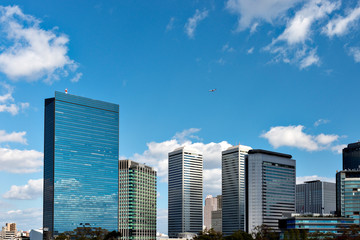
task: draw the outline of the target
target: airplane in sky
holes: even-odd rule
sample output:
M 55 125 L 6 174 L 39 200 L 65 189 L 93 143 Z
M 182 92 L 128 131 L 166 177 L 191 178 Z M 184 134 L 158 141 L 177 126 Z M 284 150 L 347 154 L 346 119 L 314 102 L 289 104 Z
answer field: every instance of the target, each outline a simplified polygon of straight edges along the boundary
M 209 90 L 209 92 L 215 92 L 216 90 L 217 89 L 213 89 Z

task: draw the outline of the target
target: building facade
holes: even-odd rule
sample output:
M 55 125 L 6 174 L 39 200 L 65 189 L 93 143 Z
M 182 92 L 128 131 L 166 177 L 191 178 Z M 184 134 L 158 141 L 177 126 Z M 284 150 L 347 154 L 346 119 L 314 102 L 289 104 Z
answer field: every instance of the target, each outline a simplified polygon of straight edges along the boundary
M 211 223 L 211 227 L 217 232 L 222 232 L 222 195 L 217 195 L 216 200 L 217 198 L 217 210 L 211 212 L 211 218 L 212 216 Z
M 344 217 L 350 217 L 354 219 L 356 224 L 360 224 L 360 170 L 344 170 L 336 173 L 336 206 L 338 215 Z
M 251 147 L 240 145 L 236 146 L 233 146 L 222 152 L 222 233 L 225 235 L 230 235 L 234 232 L 238 230 L 246 231 L 246 209 L 245 168 L 245 157 L 251 149 Z
M 203 155 L 197 151 L 185 147 L 181 147 L 168 154 L 169 166 L 168 193 L 168 233 L 170 238 L 176 238 L 182 233 L 196 233 L 202 231 L 203 209 L 202 205 L 203 199 L 202 200 L 203 190 Z
M 156 171 L 151 167 L 129 160 L 120 160 L 119 163 L 119 231 L 122 235 L 122 239 L 133 240 L 156 240 L 156 200 L 157 196 L 156 185 Z
M 214 211 L 218 209 L 217 202 L 218 202 L 216 197 L 211 196 L 213 195 L 209 195 L 205 197 L 204 215 L 204 227 L 209 230 L 210 229 L 212 228 L 212 211 Z
M 319 180 L 309 181 L 296 185 L 296 213 L 307 213 L 311 214 L 315 213 L 320 214 L 328 214 L 336 212 L 336 184 L 329 182 L 323 182 Z
M 286 218 L 279 220 L 279 227 L 283 235 L 287 231 L 293 229 L 304 230 L 309 233 L 328 233 L 332 234 L 336 236 L 342 235 L 345 229 L 349 228 L 350 226 L 354 224 L 354 219 L 350 218 L 338 217 L 322 215 L 318 214 L 312 215 L 297 215 Z M 280 238 L 283 239 L 285 238 Z
M 357 143 L 349 143 L 347 147 L 343 149 L 343 170 L 347 170 L 358 169 L 360 168 L 360 142 L 355 142 Z
M 83 226 L 98 227 L 112 231 L 118 229 L 118 167 L 119 145 L 119 105 L 59 92 L 55 92 L 55 97 L 45 100 L 44 168 L 44 186 L 43 223 L 44 231 L 51 236 Z
M 249 150 L 247 158 L 247 183 L 246 187 L 247 191 L 247 232 L 253 232 L 254 228 L 263 224 L 271 228 L 276 231 L 278 231 L 278 220 L 282 218 L 283 214 L 295 212 L 295 194 L 296 172 L 296 162 L 293 160 L 291 155 L 263 150 L 257 149 L 255 150 Z

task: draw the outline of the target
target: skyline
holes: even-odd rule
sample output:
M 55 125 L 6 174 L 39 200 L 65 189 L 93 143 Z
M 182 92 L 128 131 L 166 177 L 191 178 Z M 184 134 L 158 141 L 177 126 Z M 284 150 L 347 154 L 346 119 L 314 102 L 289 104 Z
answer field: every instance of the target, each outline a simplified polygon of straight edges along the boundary
M 42 219 L 43 135 L 44 99 L 53 96 L 54 92 L 67 90 L 72 94 L 120 105 L 120 159 L 128 158 L 156 168 L 158 172 L 158 231 L 167 233 L 167 153 L 185 144 L 204 153 L 204 196 L 221 194 L 221 150 L 240 143 L 252 147 L 291 154 L 297 162 L 297 180 L 317 178 L 334 182 L 336 170 L 342 170 L 342 156 L 337 152 L 340 148 L 359 139 L 360 130 L 355 127 L 359 116 L 354 107 L 357 95 L 360 56 L 358 31 L 360 2 L 320 0 L 292 1 L 279 0 L 267 5 L 262 0 L 258 1 L 262 8 L 254 8 L 249 0 L 203 1 L 136 2 L 132 1 L 78 1 L 44 2 L 36 0 L 30 2 L 16 1 L 4 1 L 0 11 L 0 33 L 2 37 L 0 53 L 0 166 L 2 185 L 0 189 L 0 225 L 7 221 L 16 222 L 20 229 L 37 228 Z

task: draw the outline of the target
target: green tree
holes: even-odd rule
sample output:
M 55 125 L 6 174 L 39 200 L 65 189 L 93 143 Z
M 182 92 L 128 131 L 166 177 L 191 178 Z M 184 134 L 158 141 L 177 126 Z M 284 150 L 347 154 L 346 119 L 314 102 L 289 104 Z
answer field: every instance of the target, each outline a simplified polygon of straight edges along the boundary
M 111 231 L 113 232 L 109 232 L 104 238 L 104 240 L 116 240 L 120 238 L 121 238 L 122 234 L 121 233 L 116 231 Z
M 253 239 L 251 235 L 252 234 L 249 234 L 241 230 L 239 230 L 235 232 L 232 235 L 225 237 L 225 240 L 253 240 Z
M 258 240 L 278 240 L 279 238 L 279 234 L 275 232 L 274 231 L 274 230 L 267 226 L 263 224 L 264 225 L 262 225 L 255 227 L 252 233 L 252 235 L 253 239 Z
M 206 229 L 203 231 L 199 232 L 199 234 L 192 239 L 194 240 L 221 240 L 222 238 L 222 234 L 219 232 L 217 232 L 212 228 L 208 230 Z

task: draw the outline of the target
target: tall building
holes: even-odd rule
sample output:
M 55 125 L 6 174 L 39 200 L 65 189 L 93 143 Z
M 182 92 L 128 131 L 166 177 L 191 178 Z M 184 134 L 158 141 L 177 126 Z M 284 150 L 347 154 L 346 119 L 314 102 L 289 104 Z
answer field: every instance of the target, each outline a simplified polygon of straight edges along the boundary
M 360 142 L 355 142 L 357 143 L 349 143 L 347 147 L 343 149 L 343 170 L 355 169 L 359 169 L 360 167 Z
M 240 145 L 236 146 L 233 146 L 222 152 L 222 224 L 222 233 L 225 235 L 230 235 L 234 232 L 240 229 L 241 230 L 246 231 L 246 208 L 245 175 L 245 157 L 251 149 L 251 147 Z
M 59 92 L 55 92 L 55 98 L 45 99 L 45 124 L 44 147 L 44 188 L 43 219 L 44 235 L 46 230 L 51 235 L 56 235 L 62 232 L 69 231 L 81 226 L 98 227 L 112 231 L 118 229 L 118 167 L 119 145 L 119 105 Z
M 255 150 L 250 150 L 247 157 L 247 204 L 248 208 L 247 215 L 247 231 L 252 232 L 254 228 L 263 224 L 277 231 L 278 231 L 278 220 L 281 219 L 283 214 L 295 212 L 295 196 L 296 162 L 293 160 L 291 155 L 257 149 Z
M 296 185 L 296 213 L 308 213 L 312 214 L 316 213 L 321 214 L 329 214 L 335 212 L 336 208 L 336 184 L 329 182 L 323 182 L 319 180 L 309 181 Z
M 360 170 L 344 170 L 336 173 L 336 207 L 338 215 L 344 217 L 350 217 L 355 219 L 355 224 L 360 224 Z
M 122 235 L 122 239 L 137 240 L 156 240 L 156 199 L 157 195 L 156 186 L 156 171 L 151 167 L 129 160 L 120 160 L 119 163 L 119 231 Z
M 195 150 L 190 149 L 186 147 L 181 147 L 168 154 L 169 160 L 168 198 L 168 234 L 170 238 L 178 237 L 179 234 L 184 233 L 196 233 L 202 231 L 202 223 L 203 215 L 202 217 L 203 173 L 203 158 L 202 154 Z
M 205 228 L 209 230 L 210 229 L 212 228 L 211 224 L 212 220 L 211 216 L 212 211 L 218 210 L 217 209 L 217 202 L 218 202 L 216 197 L 212 197 L 212 195 L 207 195 L 205 199 L 204 214 L 204 224 Z
M 216 197 L 217 201 L 217 210 L 211 212 L 211 227 L 217 232 L 222 232 L 222 195 L 219 195 Z

